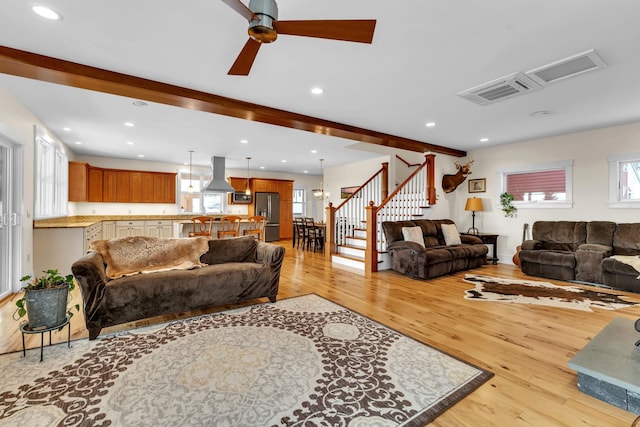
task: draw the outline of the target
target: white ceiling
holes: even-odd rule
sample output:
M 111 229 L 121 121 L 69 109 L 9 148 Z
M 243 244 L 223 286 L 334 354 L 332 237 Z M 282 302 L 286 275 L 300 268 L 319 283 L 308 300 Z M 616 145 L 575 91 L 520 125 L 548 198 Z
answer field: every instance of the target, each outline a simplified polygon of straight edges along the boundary
M 280 20 L 325 19 L 377 19 L 376 29 L 372 45 L 282 35 L 275 43 L 262 47 L 248 77 L 226 75 L 245 42 L 247 22 L 219 0 L 117 0 L 102 1 L 42 0 L 65 17 L 61 22 L 49 22 L 30 12 L 31 1 L 0 0 L 0 44 L 5 46 L 298 113 L 420 141 L 463 150 L 510 143 L 640 120 L 640 24 L 640 3 L 636 0 L 560 0 L 548 3 L 525 0 L 407 0 L 400 2 L 372 0 L 338 1 L 278 0 Z M 349 140 L 152 103 L 144 107 L 134 107 L 131 99 L 0 74 L 0 83 L 22 101 L 45 125 L 78 154 L 137 159 L 139 153 L 147 160 L 182 163 L 188 160 L 188 150 L 194 150 L 194 164 L 206 164 L 212 155 L 227 156 L 227 168 L 245 168 L 247 155 L 252 157 L 252 167 L 264 166 L 271 171 L 318 173 L 320 157 L 326 168 L 376 156 L 375 151 L 356 149 L 362 145 Z M 483 107 L 456 96 L 460 91 L 517 71 L 523 72 L 593 48 L 609 67 L 549 85 L 541 90 Z M 324 87 L 323 96 L 310 95 L 311 86 Z M 529 114 L 543 109 L 550 113 L 536 118 Z M 123 121 L 135 121 L 136 128 L 124 128 Z M 432 129 L 424 126 L 429 120 L 437 123 Z

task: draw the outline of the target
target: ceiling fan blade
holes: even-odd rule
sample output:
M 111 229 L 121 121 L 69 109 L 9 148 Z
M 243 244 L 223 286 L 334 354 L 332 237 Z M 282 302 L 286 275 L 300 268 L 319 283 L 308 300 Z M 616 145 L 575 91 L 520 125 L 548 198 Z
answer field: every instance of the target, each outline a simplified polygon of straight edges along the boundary
M 283 34 L 312 37 L 364 43 L 372 43 L 376 20 L 300 20 L 298 21 L 275 21 L 273 25 L 278 34 Z
M 245 45 L 233 64 L 228 73 L 228 75 L 241 75 L 245 76 L 249 74 L 250 71 L 259 49 L 262 44 L 250 38 L 249 38 Z
M 239 0 L 222 0 L 222 2 L 226 4 L 250 22 L 254 20 L 258 20 L 259 18 L 244 4 Z

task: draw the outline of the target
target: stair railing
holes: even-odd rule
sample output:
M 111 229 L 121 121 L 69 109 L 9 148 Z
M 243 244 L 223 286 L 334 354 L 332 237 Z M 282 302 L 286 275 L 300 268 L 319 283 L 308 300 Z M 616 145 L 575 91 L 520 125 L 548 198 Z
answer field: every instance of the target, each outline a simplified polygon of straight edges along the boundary
M 333 254 L 337 253 L 337 246 L 346 244 L 346 239 L 353 235 L 353 230 L 365 227 L 366 212 L 365 209 L 370 201 L 381 202 L 388 196 L 388 162 L 383 162 L 381 168 L 354 192 L 345 199 L 339 206 L 334 208 L 331 202 L 326 209 L 327 228 L 326 233 L 326 240 L 329 245 L 329 253 Z

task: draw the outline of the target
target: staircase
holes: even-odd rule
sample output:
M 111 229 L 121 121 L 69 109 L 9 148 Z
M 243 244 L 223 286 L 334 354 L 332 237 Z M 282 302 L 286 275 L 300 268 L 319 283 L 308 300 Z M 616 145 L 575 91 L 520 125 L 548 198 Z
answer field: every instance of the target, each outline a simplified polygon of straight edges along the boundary
M 389 268 L 389 263 L 384 234 L 381 227 L 383 221 L 411 220 L 423 216 L 430 205 L 435 203 L 434 171 L 433 167 L 434 155 L 427 155 L 425 162 L 387 197 L 388 167 L 387 163 L 345 201 L 335 209 L 330 203 L 327 209 L 327 239 L 332 263 L 349 267 L 365 273 Z

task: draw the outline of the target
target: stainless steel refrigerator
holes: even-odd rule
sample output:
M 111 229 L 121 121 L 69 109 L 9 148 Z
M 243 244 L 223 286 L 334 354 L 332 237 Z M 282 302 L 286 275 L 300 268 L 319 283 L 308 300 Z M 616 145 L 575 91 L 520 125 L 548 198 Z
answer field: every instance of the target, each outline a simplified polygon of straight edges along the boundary
M 280 216 L 280 197 L 279 193 L 267 192 L 255 192 L 255 214 L 267 217 L 267 223 L 265 229 L 265 241 L 270 242 L 279 240 Z

